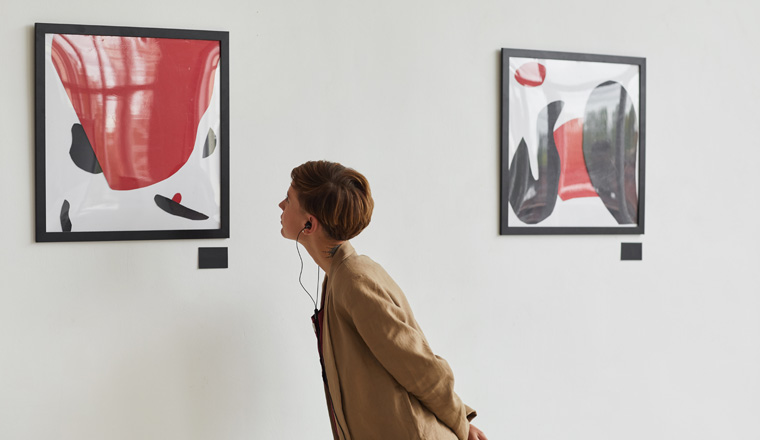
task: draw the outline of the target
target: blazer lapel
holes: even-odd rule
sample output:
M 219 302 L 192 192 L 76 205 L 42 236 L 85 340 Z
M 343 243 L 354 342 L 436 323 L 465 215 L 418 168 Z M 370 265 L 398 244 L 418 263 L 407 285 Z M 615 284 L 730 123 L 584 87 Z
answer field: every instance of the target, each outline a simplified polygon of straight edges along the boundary
M 323 289 L 326 293 L 325 310 L 323 325 L 323 355 L 325 366 L 325 371 L 328 383 L 328 389 L 337 421 L 340 425 L 337 430 L 338 438 L 345 440 L 351 439 L 347 426 L 343 409 L 340 379 L 337 373 L 337 365 L 335 361 L 335 356 L 333 348 L 330 327 L 330 311 L 333 310 L 332 299 L 333 299 L 329 280 L 337 268 L 349 257 L 356 252 L 349 242 L 344 242 L 336 252 L 324 285 Z

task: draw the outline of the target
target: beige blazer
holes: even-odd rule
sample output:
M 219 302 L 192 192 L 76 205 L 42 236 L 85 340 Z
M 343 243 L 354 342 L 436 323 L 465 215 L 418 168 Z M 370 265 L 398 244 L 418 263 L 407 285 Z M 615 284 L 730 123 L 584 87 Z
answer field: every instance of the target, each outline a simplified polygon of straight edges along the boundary
M 462 403 L 455 391 L 453 374 L 447 362 L 433 353 L 402 291 L 381 266 L 365 256 L 359 256 L 347 241 L 336 252 L 324 284 L 326 294 L 323 336 L 323 352 L 326 377 L 338 424 L 334 429 L 335 438 L 341 440 L 392 440 L 419 439 L 442 440 L 467 439 L 470 421 L 477 413 Z

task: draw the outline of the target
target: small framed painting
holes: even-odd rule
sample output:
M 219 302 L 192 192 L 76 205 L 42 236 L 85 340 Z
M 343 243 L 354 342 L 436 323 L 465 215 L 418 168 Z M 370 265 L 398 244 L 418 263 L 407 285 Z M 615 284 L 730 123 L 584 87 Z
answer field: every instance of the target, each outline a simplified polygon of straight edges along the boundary
M 645 58 L 509 49 L 502 49 L 501 140 L 501 180 L 500 233 L 504 235 L 527 234 L 644 234 L 645 122 Z
M 35 128 L 36 238 L 37 242 L 212 238 L 229 238 L 229 32 L 37 23 L 35 27 Z

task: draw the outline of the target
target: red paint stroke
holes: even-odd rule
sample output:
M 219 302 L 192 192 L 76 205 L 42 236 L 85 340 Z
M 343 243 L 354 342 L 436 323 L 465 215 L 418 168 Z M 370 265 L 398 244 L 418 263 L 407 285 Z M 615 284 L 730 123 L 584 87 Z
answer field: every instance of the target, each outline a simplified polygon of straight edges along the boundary
M 564 201 L 574 198 L 589 197 L 599 197 L 594 189 L 587 170 L 583 153 L 583 127 L 581 117 L 567 122 L 554 131 L 555 143 L 560 157 L 561 165 L 558 195 Z
M 527 87 L 534 87 L 542 85 L 546 76 L 546 68 L 544 65 L 537 62 L 532 62 L 521 65 L 517 70 L 515 76 L 516 81 L 520 84 Z
M 172 198 L 173 201 L 177 203 L 181 203 L 182 197 L 180 193 L 176 193 Z
M 131 190 L 155 184 L 173 175 L 187 162 L 194 148 L 199 121 L 208 108 L 213 90 L 214 74 L 219 62 L 220 46 L 218 41 L 78 35 L 56 35 L 53 39 L 51 58 L 54 66 L 97 157 L 109 186 L 115 190 Z

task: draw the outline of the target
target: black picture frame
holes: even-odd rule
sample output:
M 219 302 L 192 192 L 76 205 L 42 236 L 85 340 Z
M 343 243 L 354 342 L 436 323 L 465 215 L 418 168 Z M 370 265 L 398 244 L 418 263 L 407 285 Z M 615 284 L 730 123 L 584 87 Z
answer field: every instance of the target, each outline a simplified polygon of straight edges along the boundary
M 221 31 L 35 23 L 35 239 L 39 242 L 192 239 L 229 238 L 229 32 Z M 207 209 L 199 211 L 183 200 L 183 196 Z M 71 202 L 60 195 L 74 193 Z M 77 218 L 71 219 L 77 202 Z M 62 134 L 62 126 L 71 130 Z
M 500 235 L 644 234 L 646 83 L 646 58 L 503 48 L 501 52 Z

